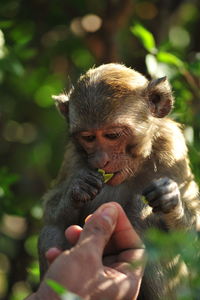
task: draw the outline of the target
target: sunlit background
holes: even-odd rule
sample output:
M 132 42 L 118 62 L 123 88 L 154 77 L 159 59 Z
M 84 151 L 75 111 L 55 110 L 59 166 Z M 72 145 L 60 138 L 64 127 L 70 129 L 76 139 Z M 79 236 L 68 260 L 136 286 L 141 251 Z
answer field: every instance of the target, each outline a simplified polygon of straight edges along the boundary
M 150 1 L 134 0 L 59 0 L 55 1 L 43 0 L 0 0 L 0 152 L 1 156 L 0 177 L 0 300 L 21 300 L 35 289 L 38 283 L 37 238 L 42 222 L 41 197 L 50 186 L 58 171 L 62 159 L 67 138 L 67 126 L 56 110 L 51 95 L 67 90 L 71 82 L 75 81 L 79 75 L 92 66 L 113 61 L 123 62 L 150 77 L 167 75 L 173 86 L 176 99 L 175 109 L 171 117 L 185 124 L 184 131 L 188 143 L 193 169 L 200 182 L 200 53 L 200 1 L 169 0 L 165 1 L 154 0 Z

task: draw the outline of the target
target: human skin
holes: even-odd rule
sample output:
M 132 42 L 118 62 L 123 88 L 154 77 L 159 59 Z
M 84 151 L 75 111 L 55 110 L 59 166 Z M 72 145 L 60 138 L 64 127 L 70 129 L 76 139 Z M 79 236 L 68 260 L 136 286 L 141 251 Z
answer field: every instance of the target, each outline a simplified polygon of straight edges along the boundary
M 62 285 L 70 291 L 78 295 L 86 300 L 98 300 L 103 299 L 122 300 L 137 299 L 143 273 L 145 258 L 144 247 L 139 237 L 133 228 L 120 205 L 114 202 L 110 202 L 102 205 L 96 212 L 87 219 L 83 228 L 75 225 L 69 227 L 65 233 L 67 239 L 74 247 L 61 253 L 57 248 L 51 248 L 46 254 L 50 266 L 37 292 L 26 300 L 56 300 L 61 298 L 48 286 L 45 280 L 50 279 L 55 281 Z M 136 267 L 131 267 L 131 263 L 139 263 Z

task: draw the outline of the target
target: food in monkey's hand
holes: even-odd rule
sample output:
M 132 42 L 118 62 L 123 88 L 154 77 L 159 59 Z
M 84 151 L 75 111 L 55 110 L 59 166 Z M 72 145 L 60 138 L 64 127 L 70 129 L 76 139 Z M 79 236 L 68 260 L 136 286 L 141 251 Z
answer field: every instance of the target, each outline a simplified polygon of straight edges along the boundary
M 97 171 L 103 175 L 104 183 L 106 183 L 112 178 L 114 174 L 112 173 L 104 173 L 106 172 L 102 169 L 97 169 L 99 170 Z

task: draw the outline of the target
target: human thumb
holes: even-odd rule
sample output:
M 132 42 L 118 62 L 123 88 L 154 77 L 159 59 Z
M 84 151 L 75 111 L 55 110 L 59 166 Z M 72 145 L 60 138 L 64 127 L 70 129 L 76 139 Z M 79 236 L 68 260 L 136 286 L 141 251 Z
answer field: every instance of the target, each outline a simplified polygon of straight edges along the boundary
M 111 236 L 115 228 L 117 222 L 118 214 L 118 210 L 116 205 L 112 202 L 113 203 L 108 203 L 104 204 L 95 211 L 86 222 L 81 233 L 78 243 L 79 245 L 82 243 L 88 243 L 88 247 L 92 247 L 95 252 L 96 250 L 99 255 L 102 255 L 105 247 Z

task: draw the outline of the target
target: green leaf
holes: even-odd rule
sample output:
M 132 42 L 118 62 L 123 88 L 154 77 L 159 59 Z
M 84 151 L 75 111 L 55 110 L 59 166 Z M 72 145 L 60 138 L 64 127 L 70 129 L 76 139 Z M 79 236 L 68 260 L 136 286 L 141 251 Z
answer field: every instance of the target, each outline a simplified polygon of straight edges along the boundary
M 148 52 L 155 53 L 156 51 L 156 47 L 155 40 L 151 32 L 150 32 L 144 27 L 140 24 L 137 24 L 131 27 L 131 31 L 135 36 L 139 38 L 142 43 L 144 47 Z
M 178 57 L 173 54 L 161 51 L 157 53 L 157 57 L 158 61 L 171 65 L 173 65 L 179 68 L 183 68 L 184 66 L 183 60 L 182 62 Z
M 82 298 L 75 294 L 70 292 L 61 285 L 55 281 L 50 279 L 47 279 L 46 282 L 59 296 L 60 294 L 60 298 L 63 300 L 81 300 Z
M 104 179 L 104 183 L 106 183 L 112 178 L 114 174 L 112 173 L 104 173 L 106 172 L 102 169 L 98 169 L 98 172 L 102 174 Z
M 27 253 L 31 256 L 38 258 L 37 257 L 37 246 L 38 236 L 36 235 L 32 235 L 30 236 L 29 236 L 26 240 L 24 245 Z
M 46 281 L 47 285 L 48 285 L 59 295 L 61 295 L 67 292 L 67 290 L 61 285 L 55 281 L 50 279 L 47 279 Z
M 35 277 L 39 278 L 40 272 L 38 266 L 33 266 L 35 267 L 29 268 L 27 269 L 28 273 Z
M 144 204 L 148 204 L 148 202 L 145 196 L 141 196 L 141 200 Z

